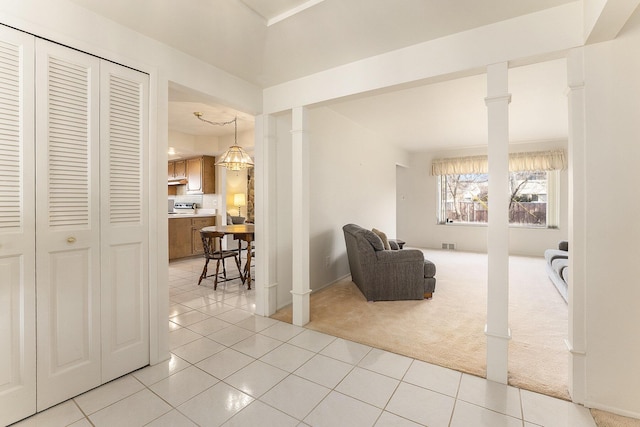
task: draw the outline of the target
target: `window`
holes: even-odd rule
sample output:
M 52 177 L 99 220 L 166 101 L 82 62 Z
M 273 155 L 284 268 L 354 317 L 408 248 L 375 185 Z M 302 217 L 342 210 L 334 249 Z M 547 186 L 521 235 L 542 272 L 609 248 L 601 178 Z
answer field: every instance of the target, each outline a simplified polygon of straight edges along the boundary
M 554 216 L 555 206 L 551 206 L 555 198 L 548 196 L 555 194 L 555 188 L 548 188 L 551 186 L 555 187 L 555 171 L 520 171 L 510 173 L 509 179 L 511 195 L 509 209 L 509 218 L 510 224 L 531 227 L 551 227 L 557 225 L 557 220 Z M 480 224 L 487 223 L 489 199 L 488 188 L 488 174 L 457 174 L 443 175 L 439 176 L 440 192 L 439 223 L 469 223 Z
M 564 151 L 555 151 L 524 153 L 514 153 L 509 155 L 509 183 L 510 191 L 509 218 L 510 224 L 531 227 L 558 227 L 558 205 L 557 201 L 558 187 L 558 171 L 566 169 L 566 162 Z M 439 190 L 439 223 L 455 223 L 482 224 L 488 222 L 489 195 L 488 190 L 488 167 L 487 156 L 475 156 L 471 157 L 437 159 L 433 161 L 431 174 L 438 176 Z

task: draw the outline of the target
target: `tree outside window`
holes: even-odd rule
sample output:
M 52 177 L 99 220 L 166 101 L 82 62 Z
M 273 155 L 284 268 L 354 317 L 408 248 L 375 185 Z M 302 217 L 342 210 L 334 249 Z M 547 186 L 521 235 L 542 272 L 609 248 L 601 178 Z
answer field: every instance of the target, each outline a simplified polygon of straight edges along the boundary
M 458 175 L 440 175 L 440 223 L 473 223 L 482 224 L 488 222 L 489 206 L 488 183 L 488 174 L 456 174 Z M 511 172 L 509 178 L 511 194 L 509 208 L 509 218 L 510 224 L 534 227 L 547 227 L 548 191 L 548 177 L 546 171 L 521 171 L 519 172 Z

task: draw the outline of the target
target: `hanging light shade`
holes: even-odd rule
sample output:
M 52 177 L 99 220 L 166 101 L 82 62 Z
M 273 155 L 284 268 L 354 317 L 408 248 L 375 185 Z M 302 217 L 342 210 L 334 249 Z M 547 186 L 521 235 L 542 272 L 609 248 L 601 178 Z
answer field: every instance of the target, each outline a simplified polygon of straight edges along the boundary
M 254 167 L 254 162 L 244 149 L 237 144 L 237 117 L 230 121 L 226 122 L 214 122 L 204 119 L 201 112 L 194 112 L 194 115 L 201 121 L 214 125 L 222 126 L 234 123 L 234 144 L 227 149 L 219 158 L 219 161 L 215 164 L 218 166 L 222 166 L 229 170 L 238 171 L 244 169 Z
M 229 170 L 236 171 L 243 169 L 254 167 L 254 163 L 250 156 L 239 146 L 237 144 L 233 144 L 222 156 L 219 157 L 220 160 L 215 164 L 219 166 L 223 166 Z

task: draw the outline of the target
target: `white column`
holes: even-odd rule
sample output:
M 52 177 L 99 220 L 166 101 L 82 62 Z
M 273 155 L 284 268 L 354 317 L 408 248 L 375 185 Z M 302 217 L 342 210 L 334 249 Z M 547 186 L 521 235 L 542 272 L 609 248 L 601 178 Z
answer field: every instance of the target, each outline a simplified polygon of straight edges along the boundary
M 274 117 L 269 115 L 261 115 L 256 117 L 255 124 L 255 210 L 256 238 L 254 244 L 256 253 L 255 262 L 256 279 L 254 284 L 256 291 L 256 306 L 255 313 L 264 316 L 269 316 L 275 313 L 277 306 L 276 243 L 277 226 L 276 205 L 276 122 Z
M 577 403 L 584 403 L 586 396 L 586 268 L 584 261 L 586 257 L 586 207 L 585 112 L 585 96 L 583 58 L 584 52 L 583 47 L 570 51 L 567 60 L 567 66 L 569 121 L 568 149 L 569 161 L 569 197 L 568 210 L 569 226 L 568 231 L 570 255 L 569 260 L 570 272 L 568 294 L 568 340 L 567 345 L 570 352 L 569 359 L 569 388 L 573 401 Z
M 309 296 L 310 292 L 309 283 L 309 244 L 310 240 L 309 231 L 309 158 L 307 112 L 305 107 L 297 107 L 292 109 L 292 234 L 292 283 L 293 321 L 294 325 L 302 326 L 309 322 Z
M 508 345 L 511 335 L 508 325 L 509 281 L 509 222 L 508 213 L 510 192 L 509 187 L 508 149 L 509 139 L 509 122 L 508 107 L 511 97 L 508 91 L 508 63 L 499 63 L 487 67 L 487 97 L 485 101 L 488 112 L 488 149 L 489 195 L 488 248 L 488 270 L 487 323 L 485 327 L 485 333 L 487 337 L 487 379 L 506 384 L 508 369 Z

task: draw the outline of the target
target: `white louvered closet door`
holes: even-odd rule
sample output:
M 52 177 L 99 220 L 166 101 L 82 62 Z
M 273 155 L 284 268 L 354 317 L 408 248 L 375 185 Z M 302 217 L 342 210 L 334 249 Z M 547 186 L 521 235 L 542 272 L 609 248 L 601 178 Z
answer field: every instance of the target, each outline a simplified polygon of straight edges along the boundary
M 0 425 L 6 425 L 34 413 L 36 408 L 35 253 L 35 237 L 34 136 L 33 132 L 34 112 L 34 37 L 0 26 Z
M 102 206 L 101 213 L 102 299 L 102 381 L 106 382 L 148 364 L 149 360 L 148 250 L 148 175 L 147 171 L 148 157 L 147 115 L 148 75 L 103 60 L 101 67 L 101 191 Z
M 38 384 L 37 407 L 39 411 L 101 384 L 100 290 L 99 159 L 99 59 L 73 50 L 38 39 L 36 43 L 36 176 L 37 342 L 37 366 Z

